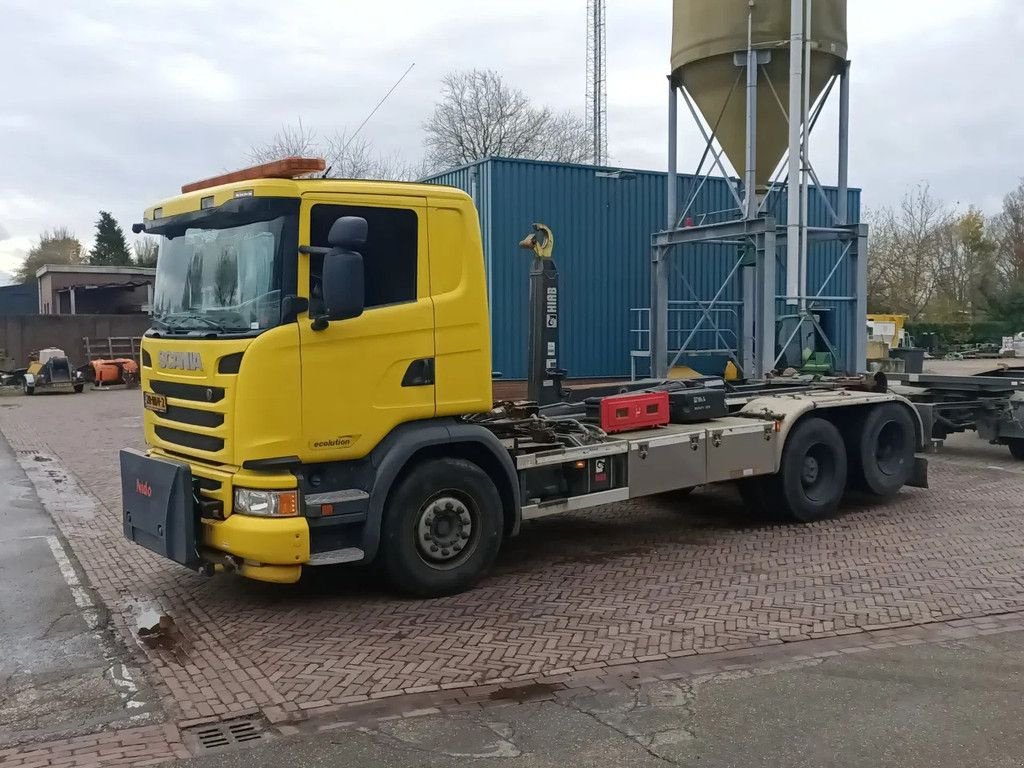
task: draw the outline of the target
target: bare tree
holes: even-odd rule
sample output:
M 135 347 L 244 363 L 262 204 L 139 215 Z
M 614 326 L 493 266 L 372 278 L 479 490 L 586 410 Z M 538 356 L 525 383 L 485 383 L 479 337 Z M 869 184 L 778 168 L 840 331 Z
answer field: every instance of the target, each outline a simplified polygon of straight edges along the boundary
M 593 157 L 593 142 L 584 118 L 572 112 L 566 111 L 552 115 L 545 126 L 541 136 L 541 150 L 538 159 L 567 163 L 590 163 Z
M 306 128 L 300 119 L 296 125 L 284 125 L 268 143 L 253 147 L 249 152 L 249 160 L 254 163 L 264 163 L 288 157 L 323 157 L 327 165 L 326 177 L 333 178 L 412 180 L 425 175 L 420 165 L 407 162 L 398 154 L 385 155 L 375 150 L 371 141 L 363 136 L 352 136 L 346 128 L 322 140 L 314 130 Z
M 144 237 L 138 238 L 133 242 L 134 260 L 136 265 L 144 267 L 156 267 L 159 246 L 157 239 L 150 237 Z
M 874 311 L 905 313 L 913 319 L 920 319 L 928 308 L 937 288 L 941 266 L 942 237 L 945 228 L 949 226 L 950 214 L 939 201 L 933 197 L 927 185 L 921 185 L 907 192 L 898 207 L 882 209 L 871 216 L 871 236 L 869 244 L 869 304 Z
M 1005 196 L 1002 209 L 995 218 L 992 225 L 994 239 L 996 243 L 996 261 L 1003 289 L 1018 288 L 1024 289 L 1024 179 L 1022 179 L 1017 188 Z
M 350 135 L 347 130 L 342 130 L 326 141 L 324 153 L 328 166 L 328 178 L 339 178 L 399 180 L 413 181 L 426 175 L 422 165 L 406 161 L 399 153 L 385 154 L 378 152 L 370 141 L 363 137 Z
M 450 73 L 443 78 L 440 97 L 431 116 L 424 125 L 427 160 L 435 169 L 451 168 L 491 156 L 496 156 L 574 162 L 588 161 L 591 154 L 579 139 L 586 134 L 583 121 L 568 113 L 553 114 L 549 108 L 534 106 L 524 92 L 507 84 L 497 71 L 474 69 Z
M 254 164 L 260 164 L 291 157 L 316 157 L 321 156 L 321 144 L 315 131 L 307 129 L 300 118 L 295 125 L 283 125 L 270 141 L 265 144 L 252 147 L 248 154 L 249 160 Z

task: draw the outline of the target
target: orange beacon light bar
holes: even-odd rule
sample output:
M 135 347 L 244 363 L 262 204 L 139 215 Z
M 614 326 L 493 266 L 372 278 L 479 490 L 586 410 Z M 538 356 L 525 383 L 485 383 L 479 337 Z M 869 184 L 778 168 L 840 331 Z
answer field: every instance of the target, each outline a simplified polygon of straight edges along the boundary
M 221 185 L 235 182 L 269 178 L 290 179 L 307 174 L 323 171 L 326 167 L 325 159 L 319 158 L 310 158 L 290 157 L 191 183 L 182 186 L 181 190 L 183 194 Z

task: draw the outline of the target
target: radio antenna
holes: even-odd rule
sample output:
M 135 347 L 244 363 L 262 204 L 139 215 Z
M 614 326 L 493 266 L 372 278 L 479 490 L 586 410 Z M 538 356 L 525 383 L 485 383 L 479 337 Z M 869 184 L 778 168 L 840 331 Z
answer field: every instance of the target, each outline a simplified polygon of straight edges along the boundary
M 356 130 L 349 138 L 339 154 L 343 156 L 348 147 L 351 143 L 358 135 L 362 129 L 385 102 L 411 71 L 415 65 L 414 61 L 404 72 L 373 108 Z

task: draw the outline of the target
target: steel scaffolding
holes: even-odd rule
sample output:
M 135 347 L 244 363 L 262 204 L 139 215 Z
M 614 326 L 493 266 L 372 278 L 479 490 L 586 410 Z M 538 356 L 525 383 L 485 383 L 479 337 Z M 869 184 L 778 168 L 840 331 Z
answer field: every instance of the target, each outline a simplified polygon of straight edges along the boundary
M 716 143 L 717 125 L 703 121 L 691 95 L 680 80 L 669 77 L 667 212 L 666 229 L 652 236 L 650 335 L 651 375 L 662 378 L 685 354 L 698 329 L 718 334 L 714 311 L 732 280 L 742 281 L 741 331 L 736 351 L 730 356 L 746 378 L 761 378 L 777 368 L 790 345 L 805 326 L 812 327 L 836 357 L 836 364 L 848 373 L 862 372 L 866 364 L 866 334 L 855 332 L 853 344 L 838 352 L 815 317 L 815 302 L 838 302 L 848 309 L 854 331 L 862 326 L 866 318 L 867 226 L 848 223 L 848 173 L 850 61 L 841 61 L 815 104 L 809 104 L 810 54 L 811 44 L 804 32 L 809 26 L 809 0 L 792 0 L 790 78 L 788 110 L 782 103 L 767 70 L 773 51 L 755 47 L 748 32 L 747 50 L 733 55 L 738 74 L 727 99 L 745 97 L 746 143 L 744 178 L 731 186 L 735 206 L 728 221 L 690 226 L 691 211 L 705 182 L 715 172 L 730 178 L 722 161 L 724 152 Z M 700 243 L 725 243 L 737 246 L 737 259 L 712 300 L 700 302 L 704 315 L 692 334 L 669 356 L 669 275 L 676 274 L 689 294 L 694 293 L 684 270 L 679 268 L 679 251 Z M 789 147 L 765 190 L 756 187 L 757 109 L 758 91 L 762 82 L 789 123 Z M 838 171 L 838 206 L 831 206 L 810 160 L 809 136 L 836 82 L 839 86 Z M 681 97 L 703 138 L 704 147 L 696 172 L 699 181 L 681 206 L 678 199 L 678 103 Z M 841 256 L 815 294 L 808 291 L 807 268 L 810 243 L 828 240 L 842 244 Z M 812 189 L 823 198 L 828 216 L 827 227 L 808 226 L 808 199 Z M 765 211 L 770 197 L 785 186 L 787 198 L 787 225 L 781 226 Z M 854 262 L 854 290 L 852 295 L 829 288 L 841 265 Z M 779 337 L 779 306 L 789 306 L 791 326 Z M 776 282 L 779 261 L 786 266 L 786 289 L 777 295 Z

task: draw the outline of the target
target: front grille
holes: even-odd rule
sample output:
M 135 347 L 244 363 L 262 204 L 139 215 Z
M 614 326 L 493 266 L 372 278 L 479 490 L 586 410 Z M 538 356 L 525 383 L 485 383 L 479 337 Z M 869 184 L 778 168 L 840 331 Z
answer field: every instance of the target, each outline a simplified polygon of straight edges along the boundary
M 222 483 L 219 481 L 211 478 L 197 477 L 197 481 L 201 490 L 208 491 L 212 493 L 217 491 L 222 487 Z
M 157 436 L 165 441 L 195 449 L 213 453 L 222 450 L 225 442 L 222 438 L 190 432 L 158 425 L 154 428 Z
M 209 411 L 204 411 L 186 407 L 173 405 L 168 405 L 165 413 L 159 414 L 163 419 L 201 427 L 217 427 L 223 425 L 225 418 L 223 414 Z
M 186 384 L 156 380 L 151 380 L 150 385 L 154 393 L 177 399 L 207 402 L 218 402 L 224 398 L 225 390 L 220 387 L 211 387 L 200 385 Z

